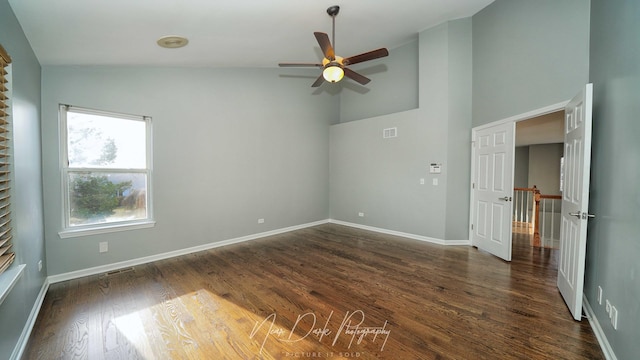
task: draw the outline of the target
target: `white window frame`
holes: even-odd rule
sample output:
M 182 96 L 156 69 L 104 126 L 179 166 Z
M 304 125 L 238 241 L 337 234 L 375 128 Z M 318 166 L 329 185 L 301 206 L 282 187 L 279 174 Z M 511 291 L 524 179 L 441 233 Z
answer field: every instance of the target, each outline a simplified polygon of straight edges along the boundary
M 58 233 L 60 238 L 66 238 L 100 234 L 137 229 L 150 228 L 154 226 L 152 185 L 153 181 L 153 156 L 152 121 L 151 117 L 118 113 L 114 112 L 91 109 L 61 104 L 59 108 L 60 149 L 60 162 L 62 205 L 62 230 Z M 146 169 L 142 170 L 138 169 L 108 168 L 69 168 L 67 129 L 67 113 L 70 108 L 75 112 L 119 118 L 128 120 L 145 121 L 146 134 Z M 70 226 L 70 207 L 68 175 L 70 171 L 75 173 L 79 169 L 84 169 L 88 171 L 135 172 L 145 173 L 147 177 L 146 199 L 147 211 L 147 218 L 143 219 L 123 221 L 117 221 L 106 223 Z

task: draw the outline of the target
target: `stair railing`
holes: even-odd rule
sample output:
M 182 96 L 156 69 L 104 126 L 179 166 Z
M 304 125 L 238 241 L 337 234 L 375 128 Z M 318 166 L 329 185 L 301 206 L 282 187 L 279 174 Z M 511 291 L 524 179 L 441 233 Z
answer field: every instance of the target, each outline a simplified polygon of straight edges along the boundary
M 535 207 L 535 194 L 539 192 L 535 185 L 533 188 L 514 188 L 513 204 L 514 202 L 512 219 L 513 221 L 513 227 L 514 231 L 521 233 L 533 234 L 536 215 L 534 211 Z
M 561 205 L 561 195 L 542 195 L 539 190 L 535 185 L 531 188 L 514 188 L 514 193 L 513 200 L 514 202 L 512 219 L 514 232 L 533 234 L 532 246 L 556 247 L 554 243 L 559 240 L 559 216 Z

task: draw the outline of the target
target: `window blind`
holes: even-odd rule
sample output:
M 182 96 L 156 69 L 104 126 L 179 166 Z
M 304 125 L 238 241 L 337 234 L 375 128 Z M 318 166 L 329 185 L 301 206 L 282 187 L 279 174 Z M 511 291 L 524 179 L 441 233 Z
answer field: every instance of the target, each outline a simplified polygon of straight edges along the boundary
M 8 78 L 8 67 L 11 62 L 11 58 L 0 44 L 0 273 L 4 272 L 12 263 L 15 258 L 15 254 L 12 249 L 11 207 L 10 184 L 11 173 L 10 150 L 10 139 L 9 135 L 10 129 L 9 117 Z

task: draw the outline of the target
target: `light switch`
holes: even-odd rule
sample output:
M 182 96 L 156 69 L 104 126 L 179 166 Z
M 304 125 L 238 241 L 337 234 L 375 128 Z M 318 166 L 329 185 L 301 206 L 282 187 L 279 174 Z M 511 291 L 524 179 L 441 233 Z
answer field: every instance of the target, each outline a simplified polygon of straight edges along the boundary
M 432 184 L 435 186 L 439 185 L 438 184 L 438 178 L 433 178 L 432 180 Z

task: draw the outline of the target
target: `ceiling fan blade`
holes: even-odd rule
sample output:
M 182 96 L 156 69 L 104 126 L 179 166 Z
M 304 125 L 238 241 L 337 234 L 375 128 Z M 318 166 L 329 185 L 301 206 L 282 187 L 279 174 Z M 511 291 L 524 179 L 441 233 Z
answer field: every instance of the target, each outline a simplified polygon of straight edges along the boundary
M 311 86 L 312 87 L 318 87 L 324 82 L 324 78 L 322 74 L 321 74 Z
M 348 68 L 344 68 L 344 75 L 354 80 L 362 85 L 364 85 L 372 81 L 368 78 Z
M 323 67 L 323 65 L 322 64 L 312 63 L 279 63 L 278 65 L 281 67 Z
M 331 61 L 335 60 L 335 53 L 328 36 L 326 33 L 318 32 L 314 32 L 314 34 L 316 38 L 325 57 L 326 58 Z
M 387 48 L 379 48 L 381 49 L 374 50 L 364 53 L 346 58 L 343 59 L 343 65 L 350 65 L 370 60 L 378 58 L 385 57 L 389 55 Z

